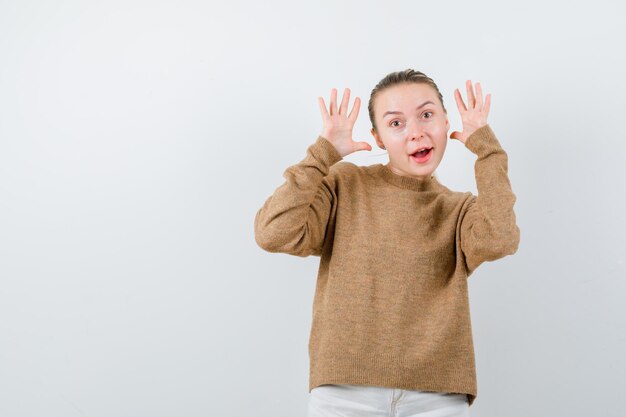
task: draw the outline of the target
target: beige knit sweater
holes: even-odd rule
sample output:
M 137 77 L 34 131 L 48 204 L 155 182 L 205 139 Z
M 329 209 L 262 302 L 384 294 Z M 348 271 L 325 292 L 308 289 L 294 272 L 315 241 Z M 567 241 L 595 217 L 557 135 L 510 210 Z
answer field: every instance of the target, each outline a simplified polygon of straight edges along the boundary
M 416 390 L 467 394 L 470 407 L 477 396 L 477 387 L 467 279 L 481 263 L 498 259 L 517 252 L 520 236 L 513 207 L 516 200 L 508 176 L 508 157 L 490 127 L 486 125 L 474 132 L 464 145 L 477 156 L 475 171 L 478 193 L 451 191 L 434 177 L 423 179 L 398 175 L 382 164 L 359 166 L 344 160 L 330 141 L 320 135 L 308 148 L 306 158 L 286 169 L 283 176 L 286 180 L 265 202 L 254 217 L 255 242 L 264 250 L 302 256 L 320 256 L 309 343 L 310 373 L 309 390 L 324 384 L 362 384 Z

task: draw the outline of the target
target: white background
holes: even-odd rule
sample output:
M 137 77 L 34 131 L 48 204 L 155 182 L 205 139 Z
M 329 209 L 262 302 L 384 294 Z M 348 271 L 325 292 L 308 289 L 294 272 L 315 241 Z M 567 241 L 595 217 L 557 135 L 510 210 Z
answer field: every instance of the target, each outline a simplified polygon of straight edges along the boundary
M 471 276 L 470 298 L 478 374 L 478 398 L 470 410 L 472 416 L 623 416 L 626 366 L 625 251 L 625 72 L 623 12 L 613 2 L 381 1 L 252 2 L 160 1 L 22 1 L 0 1 L 0 417 L 108 416 L 305 416 L 308 399 L 308 340 L 318 259 L 266 253 L 255 244 L 252 219 L 266 198 L 284 181 L 283 170 L 301 160 L 322 129 L 317 96 L 329 102 L 330 88 L 348 88 L 363 101 L 354 140 L 368 140 L 375 150 L 349 155 L 344 159 L 362 165 L 388 162 L 370 135 L 366 105 L 372 88 L 387 73 L 412 67 L 438 82 L 454 130 L 462 130 L 452 91 L 469 79 L 493 95 L 489 123 L 507 152 L 521 242 L 517 254 L 483 265 Z M 476 191 L 473 154 L 452 139 L 437 174 L 449 189 Z

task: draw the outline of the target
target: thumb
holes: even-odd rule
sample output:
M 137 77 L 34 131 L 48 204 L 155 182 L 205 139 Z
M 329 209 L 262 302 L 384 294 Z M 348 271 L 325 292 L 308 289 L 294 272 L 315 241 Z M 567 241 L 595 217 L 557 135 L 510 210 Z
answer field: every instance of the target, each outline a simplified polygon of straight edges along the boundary
M 456 131 L 454 131 L 450 134 L 450 138 L 453 139 L 461 140 L 459 139 L 460 135 L 460 132 Z
M 369 143 L 365 142 L 357 142 L 356 145 L 357 152 L 359 150 L 364 150 L 371 151 L 372 149 L 371 145 Z

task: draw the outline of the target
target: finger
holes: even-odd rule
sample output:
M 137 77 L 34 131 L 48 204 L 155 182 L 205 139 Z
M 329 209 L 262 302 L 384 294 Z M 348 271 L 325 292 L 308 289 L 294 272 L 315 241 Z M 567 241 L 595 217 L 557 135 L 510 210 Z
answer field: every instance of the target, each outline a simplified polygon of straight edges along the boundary
M 349 104 L 350 90 L 349 88 L 345 88 L 340 107 L 339 114 L 346 114 L 348 105 Z
M 337 96 L 337 91 L 334 87 L 331 91 L 330 108 L 330 114 L 331 116 L 336 114 L 337 112 L 337 104 L 336 100 Z
M 468 101 L 468 106 L 471 110 L 475 108 L 475 99 L 472 86 L 471 80 L 467 80 L 466 85 Z
M 357 147 L 357 150 L 364 150 L 371 151 L 372 149 L 371 145 L 369 143 L 365 142 L 358 142 L 356 143 Z
M 318 101 L 323 120 L 326 121 L 329 119 L 329 115 L 323 98 L 322 97 L 318 97 Z
M 491 101 L 491 93 L 487 94 L 485 102 L 484 111 L 485 117 L 487 117 L 489 113 Z
M 467 111 L 467 109 L 464 102 L 463 103 L 462 97 L 460 92 L 457 87 L 457 89 L 455 91 L 455 100 L 460 113 L 462 114 Z
M 353 107 L 348 117 L 349 121 L 354 124 L 358 115 L 360 108 L 360 98 L 356 97 L 354 102 Z
M 476 100 L 477 100 L 476 104 L 477 108 L 479 111 L 483 109 L 483 102 L 482 89 L 479 82 L 477 82 L 476 85 Z

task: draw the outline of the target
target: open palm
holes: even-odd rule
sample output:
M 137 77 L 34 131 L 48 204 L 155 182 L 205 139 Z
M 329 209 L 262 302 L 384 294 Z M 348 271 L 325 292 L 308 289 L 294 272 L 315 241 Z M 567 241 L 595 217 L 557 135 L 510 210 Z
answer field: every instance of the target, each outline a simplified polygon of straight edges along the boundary
M 357 118 L 360 107 L 360 97 L 356 98 L 351 112 L 347 115 L 350 95 L 350 90 L 346 88 L 343 95 L 341 105 L 337 109 L 337 90 L 333 88 L 331 91 L 330 114 L 327 110 L 326 106 L 322 97 L 318 98 L 319 103 L 324 125 L 321 135 L 333 144 L 342 157 L 354 152 L 361 150 L 367 150 L 371 151 L 372 147 L 366 142 L 355 142 L 352 138 L 352 130 Z
M 483 102 L 482 90 L 479 82 L 476 83 L 476 96 L 474 95 L 471 80 L 467 80 L 466 84 L 468 100 L 468 107 L 464 104 L 459 88 L 455 89 L 455 99 L 461 116 L 463 127 L 463 132 L 454 131 L 450 134 L 450 138 L 459 140 L 464 144 L 468 137 L 476 130 L 488 124 L 487 119 L 489 112 L 491 100 L 491 94 L 487 94 L 485 101 Z

